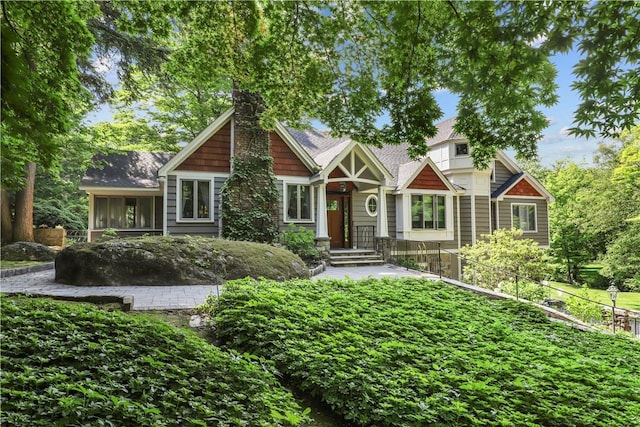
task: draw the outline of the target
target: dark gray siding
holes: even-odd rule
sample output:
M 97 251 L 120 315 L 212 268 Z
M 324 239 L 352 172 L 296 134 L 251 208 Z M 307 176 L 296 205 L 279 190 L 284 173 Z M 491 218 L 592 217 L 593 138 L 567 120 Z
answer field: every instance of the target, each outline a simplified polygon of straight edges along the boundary
M 396 201 L 394 196 L 388 193 L 386 196 L 387 207 L 387 211 L 388 227 L 389 236 L 395 236 L 396 232 Z
M 177 210 L 176 206 L 177 202 L 176 176 L 170 175 L 167 180 L 167 210 L 166 214 L 167 218 L 167 230 L 170 235 L 194 235 L 210 237 L 215 237 L 219 236 L 220 213 L 220 188 L 227 178 L 217 177 L 214 180 L 214 205 L 213 209 L 215 222 L 211 223 L 190 223 L 186 222 L 176 223 Z
M 495 167 L 494 171 L 495 177 L 495 182 L 491 182 L 491 190 L 492 194 L 495 191 L 505 182 L 513 175 L 504 165 L 501 161 L 495 160 Z
M 535 240 L 540 245 L 545 246 L 549 246 L 549 222 L 547 206 L 547 201 L 543 199 L 527 199 L 511 197 L 505 197 L 504 200 L 498 202 L 499 224 L 501 228 L 511 228 L 512 224 L 511 211 L 511 203 L 517 203 L 530 204 L 535 203 L 536 207 L 537 232 L 527 232 L 523 234 L 523 238 L 527 238 Z
M 352 194 L 352 222 L 354 227 L 361 226 L 372 226 L 376 227 L 377 223 L 377 217 L 370 217 L 366 211 L 365 204 L 367 197 L 371 194 L 355 192 L 355 190 Z
M 458 215 L 459 213 L 457 207 L 457 199 L 455 196 L 453 199 L 453 219 L 454 239 L 450 240 L 442 241 L 441 244 L 441 248 L 448 250 L 458 249 Z
M 461 239 L 461 245 L 463 246 L 466 244 L 471 244 L 472 229 L 471 200 L 471 196 L 461 196 L 460 199 L 460 211 L 461 219 L 460 223 Z
M 479 239 L 482 234 L 490 234 L 490 198 L 487 196 L 475 196 L 475 206 L 476 236 L 476 240 Z

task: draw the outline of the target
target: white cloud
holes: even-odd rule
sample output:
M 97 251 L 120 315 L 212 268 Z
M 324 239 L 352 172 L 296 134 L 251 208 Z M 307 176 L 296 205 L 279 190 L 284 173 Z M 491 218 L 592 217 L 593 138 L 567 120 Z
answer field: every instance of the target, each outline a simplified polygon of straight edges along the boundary
M 113 63 L 111 59 L 107 57 L 103 56 L 104 57 L 100 57 L 93 61 L 91 65 L 92 65 L 95 71 L 99 73 L 106 73 L 112 69 Z

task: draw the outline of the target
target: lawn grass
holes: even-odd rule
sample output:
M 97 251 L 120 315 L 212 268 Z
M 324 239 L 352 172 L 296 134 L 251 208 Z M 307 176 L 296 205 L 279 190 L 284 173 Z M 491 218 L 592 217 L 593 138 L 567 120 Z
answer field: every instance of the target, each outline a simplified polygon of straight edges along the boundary
M 618 308 L 640 311 L 640 292 L 620 292 L 617 297 L 616 306 Z M 611 301 L 609 295 L 606 290 L 600 289 L 589 289 L 592 299 L 597 302 L 608 305 L 611 305 Z M 560 282 L 550 282 L 550 285 L 556 288 L 559 288 L 567 292 L 574 294 L 578 294 L 581 288 L 579 287 Z M 550 290 L 550 297 L 565 300 L 569 296 L 565 293 L 560 294 L 558 290 Z

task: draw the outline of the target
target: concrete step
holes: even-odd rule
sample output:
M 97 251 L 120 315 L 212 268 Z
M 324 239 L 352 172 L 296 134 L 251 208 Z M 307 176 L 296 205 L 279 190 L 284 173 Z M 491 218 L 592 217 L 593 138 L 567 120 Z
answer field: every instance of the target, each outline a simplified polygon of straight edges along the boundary
M 338 267 L 343 266 L 357 266 L 376 265 L 380 265 L 385 264 L 385 261 L 381 259 L 370 259 L 368 260 L 331 260 L 329 265 Z

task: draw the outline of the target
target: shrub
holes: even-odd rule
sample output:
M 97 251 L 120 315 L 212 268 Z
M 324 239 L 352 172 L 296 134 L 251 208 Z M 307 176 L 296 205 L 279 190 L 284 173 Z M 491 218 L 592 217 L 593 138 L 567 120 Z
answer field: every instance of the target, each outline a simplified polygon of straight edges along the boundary
M 253 356 L 224 351 L 212 346 L 188 331 L 181 331 L 160 322 L 142 318 L 132 318 L 123 313 L 102 311 L 84 304 L 65 304 L 42 300 L 2 297 L 0 301 L 3 330 L 1 361 L 2 410 L 0 424 L 22 426 L 178 426 L 233 425 L 274 426 L 297 425 L 306 418 L 289 393 L 278 384 L 268 363 Z
M 461 254 L 466 262 L 463 274 L 463 280 L 470 282 L 489 289 L 494 289 L 500 282 L 514 282 L 517 276 L 531 280 L 540 281 L 548 278 L 553 272 L 546 252 L 538 246 L 536 242 L 531 239 L 522 239 L 523 230 L 511 229 L 498 229 L 490 235 L 484 235 L 472 246 L 467 245 L 461 249 Z
M 513 301 L 493 301 L 443 283 L 411 278 L 398 280 L 326 281 L 301 280 L 285 282 L 247 280 L 228 282 L 215 307 L 214 329 L 223 344 L 240 351 L 247 351 L 272 360 L 296 387 L 320 398 L 348 421 L 343 424 L 387 426 L 450 425 L 585 426 L 640 425 L 640 396 L 630 391 L 640 389 L 640 343 L 632 339 L 585 332 L 548 320 L 538 308 Z
M 524 280 L 520 280 L 516 287 L 516 282 L 503 282 L 498 285 L 498 291 L 511 295 L 517 296 L 526 300 L 534 302 L 542 302 L 547 297 L 548 289 L 539 283 Z
M 566 300 L 567 309 L 568 309 L 572 316 L 586 322 L 597 323 L 601 322 L 603 317 L 602 310 L 602 306 L 594 301 L 596 298 L 592 295 L 587 286 L 583 286 L 577 293 L 576 296 L 569 296 Z
M 294 225 L 290 223 L 287 231 L 282 233 L 282 240 L 285 247 L 292 252 L 296 254 L 301 258 L 308 261 L 313 260 L 317 260 L 319 257 L 319 253 L 315 246 L 315 235 L 314 231 L 305 228 L 301 226 L 296 229 Z

